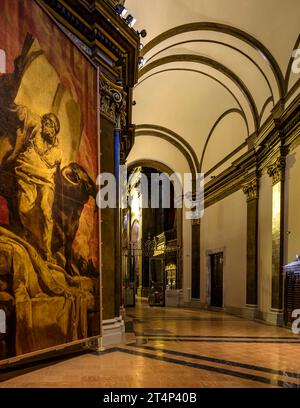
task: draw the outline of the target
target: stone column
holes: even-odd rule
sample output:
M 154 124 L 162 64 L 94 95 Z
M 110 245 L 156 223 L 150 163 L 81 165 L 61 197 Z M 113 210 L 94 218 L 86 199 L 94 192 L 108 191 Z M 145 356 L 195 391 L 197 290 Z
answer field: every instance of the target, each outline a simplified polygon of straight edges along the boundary
M 242 187 L 247 199 L 247 266 L 246 289 L 246 306 L 250 308 L 257 308 L 258 302 L 258 265 L 257 261 L 258 245 L 258 199 L 259 195 L 258 193 L 259 185 L 258 178 L 256 177 Z
M 272 179 L 272 257 L 272 292 L 271 307 L 273 312 L 282 312 L 283 284 L 283 276 L 282 272 L 283 258 L 283 225 L 284 217 L 283 219 L 284 205 L 284 190 L 285 168 L 286 161 L 284 156 L 279 156 L 267 169 L 268 174 Z
M 192 282 L 191 295 L 192 299 L 200 300 L 200 219 L 192 220 Z
M 121 271 L 122 267 L 121 260 L 121 242 L 120 231 L 121 213 L 119 195 L 119 169 L 121 153 L 121 146 L 122 130 L 126 123 L 126 109 L 125 94 L 120 86 L 113 83 L 101 73 L 100 76 L 100 96 L 101 124 L 101 172 L 108 172 L 115 175 L 117 188 L 116 195 L 116 209 L 102 209 L 102 260 L 103 306 L 104 318 L 109 319 L 120 316 L 120 308 L 122 304 L 122 286 Z

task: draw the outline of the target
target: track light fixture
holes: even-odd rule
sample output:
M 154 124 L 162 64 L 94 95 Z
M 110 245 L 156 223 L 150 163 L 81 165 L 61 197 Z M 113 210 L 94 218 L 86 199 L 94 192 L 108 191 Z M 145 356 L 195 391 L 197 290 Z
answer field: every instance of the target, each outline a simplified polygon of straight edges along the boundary
M 134 23 L 135 25 L 136 19 L 130 14 L 126 17 L 125 21 L 126 23 L 129 27 L 133 27 Z
M 117 4 L 115 8 L 115 10 L 117 13 L 118 14 L 122 17 L 124 18 L 127 12 L 127 9 L 121 4 Z
M 120 3 L 116 5 L 115 8 L 116 13 L 120 16 L 127 25 L 132 28 L 136 22 L 136 18 L 135 18 L 130 14 L 129 13 L 126 17 L 127 11 L 127 9 Z M 146 30 L 141 30 L 144 31 Z

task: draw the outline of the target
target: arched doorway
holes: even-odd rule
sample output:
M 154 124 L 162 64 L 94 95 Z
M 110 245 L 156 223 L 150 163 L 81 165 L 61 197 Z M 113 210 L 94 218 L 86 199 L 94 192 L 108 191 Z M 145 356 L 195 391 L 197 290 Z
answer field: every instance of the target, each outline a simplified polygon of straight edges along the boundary
M 127 296 L 125 305 L 130 306 L 134 304 L 132 300 L 133 288 L 137 297 L 150 301 L 151 293 L 161 291 L 160 300 L 156 305 L 164 305 L 166 284 L 171 289 L 182 289 L 182 258 L 181 254 L 182 242 L 182 208 L 175 208 L 174 201 L 174 187 L 169 177 L 174 172 L 162 164 L 151 161 L 131 163 L 128 169 L 128 180 L 133 174 L 134 182 L 130 181 L 128 189 L 132 192 L 131 206 L 126 210 L 127 224 L 127 232 L 123 231 L 123 235 L 128 236 L 129 240 L 126 246 L 123 245 L 123 260 L 127 295 L 131 290 L 131 296 Z M 160 194 L 159 205 L 153 209 L 151 205 L 151 191 L 149 187 L 147 197 L 149 205 L 144 208 L 142 194 L 138 187 L 139 183 L 139 172 L 149 180 L 148 186 L 151 186 L 151 175 L 165 173 L 170 183 L 170 207 L 162 207 L 162 188 L 160 184 Z

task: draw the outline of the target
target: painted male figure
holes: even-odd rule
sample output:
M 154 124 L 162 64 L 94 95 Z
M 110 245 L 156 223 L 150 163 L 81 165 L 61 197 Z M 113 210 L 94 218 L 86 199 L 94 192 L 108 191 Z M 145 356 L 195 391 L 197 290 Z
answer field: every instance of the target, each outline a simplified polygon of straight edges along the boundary
M 54 201 L 55 191 L 55 174 L 59 167 L 61 162 L 61 151 L 58 145 L 58 134 L 60 130 L 60 124 L 56 115 L 52 113 L 48 113 L 40 117 L 32 114 L 29 110 L 24 107 L 18 107 L 18 115 L 21 125 L 17 132 L 17 139 L 25 140 L 25 146 L 17 156 L 15 162 L 15 173 L 17 177 L 18 195 L 18 208 L 20 220 L 24 230 L 25 237 L 39 247 L 45 259 L 52 262 L 51 246 L 53 227 L 53 220 L 52 209 Z

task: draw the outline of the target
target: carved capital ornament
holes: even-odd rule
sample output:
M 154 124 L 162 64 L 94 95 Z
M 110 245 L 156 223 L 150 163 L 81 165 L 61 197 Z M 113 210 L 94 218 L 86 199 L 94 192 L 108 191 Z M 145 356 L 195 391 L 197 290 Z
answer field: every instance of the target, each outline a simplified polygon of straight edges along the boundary
M 100 94 L 100 111 L 102 115 L 106 117 L 110 120 L 116 124 L 116 128 L 120 129 L 126 127 L 126 93 L 124 92 L 122 87 L 110 82 L 107 78 L 100 74 L 99 88 Z
M 272 184 L 274 185 L 278 183 L 279 182 L 284 181 L 285 177 L 285 169 L 286 161 L 284 157 L 278 157 L 269 167 L 268 165 L 267 171 L 268 175 L 272 178 Z
M 250 182 L 243 185 L 242 189 L 244 193 L 247 197 L 247 201 L 249 201 L 254 199 L 258 199 L 259 191 L 259 184 L 257 179 L 251 181 Z

